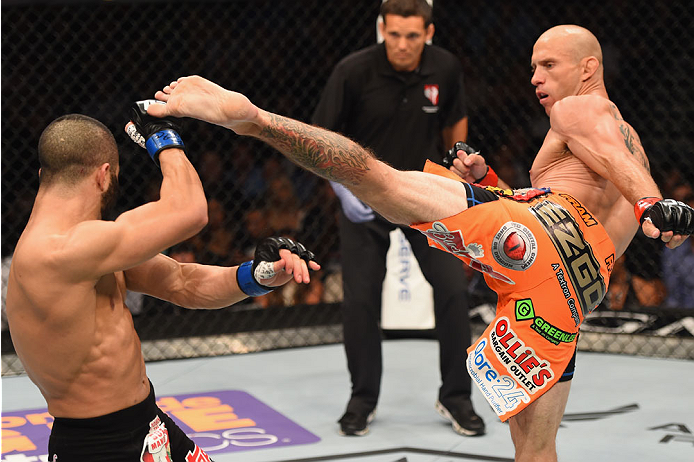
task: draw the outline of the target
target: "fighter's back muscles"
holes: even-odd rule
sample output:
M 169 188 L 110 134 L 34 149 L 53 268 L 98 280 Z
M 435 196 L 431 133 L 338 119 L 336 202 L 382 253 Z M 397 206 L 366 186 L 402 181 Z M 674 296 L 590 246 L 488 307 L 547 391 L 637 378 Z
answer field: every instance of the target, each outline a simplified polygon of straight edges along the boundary
M 399 171 L 378 160 L 368 151 L 342 135 L 261 110 L 259 120 L 260 131 L 255 136 L 271 145 L 299 165 L 327 179 L 342 182 L 358 197 L 391 222 L 403 224 L 421 223 L 452 216 L 467 208 L 466 191 L 461 183 L 447 178 L 416 171 Z

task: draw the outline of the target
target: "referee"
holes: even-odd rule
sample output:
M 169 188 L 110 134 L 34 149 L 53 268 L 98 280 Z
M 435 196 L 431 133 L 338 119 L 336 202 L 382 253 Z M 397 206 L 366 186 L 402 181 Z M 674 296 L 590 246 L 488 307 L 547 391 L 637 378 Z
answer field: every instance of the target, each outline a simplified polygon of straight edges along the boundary
M 312 118 L 314 124 L 346 135 L 374 152 L 377 157 L 399 170 L 422 170 L 427 159 L 440 162 L 443 151 L 466 139 L 468 122 L 461 65 L 458 58 L 442 48 L 426 44 L 434 35 L 431 6 L 424 0 L 388 0 L 380 7 L 384 21 L 379 27 L 385 42 L 358 51 L 341 60 L 333 70 Z M 382 371 L 381 334 L 379 326 L 382 286 L 386 271 L 386 255 L 390 242 L 389 234 L 396 226 L 375 213 L 340 184 L 331 183 L 341 203 L 340 232 L 344 295 L 343 308 L 344 343 L 352 385 L 352 394 L 345 413 L 339 421 L 341 435 L 365 435 L 374 416 L 379 395 Z M 410 244 L 424 276 L 433 288 L 436 331 L 440 346 L 440 365 L 442 381 L 435 407 L 440 414 L 450 420 L 456 433 L 467 435 L 480 435 L 485 433 L 484 421 L 474 412 L 470 399 L 471 383 L 465 364 L 471 339 L 464 269 L 459 260 L 427 245 L 427 240 L 420 232 L 407 227 L 400 227 Z

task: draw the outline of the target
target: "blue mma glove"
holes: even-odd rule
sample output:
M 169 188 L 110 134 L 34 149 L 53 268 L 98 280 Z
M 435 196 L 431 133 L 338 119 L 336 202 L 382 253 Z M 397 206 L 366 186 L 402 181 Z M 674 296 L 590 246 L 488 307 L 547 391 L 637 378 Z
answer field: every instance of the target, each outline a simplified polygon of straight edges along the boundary
M 159 118 L 151 116 L 147 113 L 147 108 L 153 104 L 165 104 L 156 100 L 144 100 L 135 102 L 130 108 L 131 124 L 126 125 L 126 131 L 132 140 L 147 150 L 153 161 L 159 166 L 158 156 L 163 149 L 174 148 L 185 149 L 184 144 L 178 133 L 181 131 L 180 126 L 170 118 Z
M 240 265 L 237 271 L 237 282 L 242 291 L 247 295 L 252 297 L 264 295 L 274 290 L 277 287 L 271 287 L 260 284 L 258 281 L 262 279 L 269 279 L 275 276 L 275 272 L 271 263 L 280 260 L 279 250 L 286 249 L 295 254 L 307 262 L 315 259 L 314 253 L 308 250 L 300 243 L 288 238 L 280 237 L 269 237 L 260 242 L 256 248 L 253 260 L 247 261 Z

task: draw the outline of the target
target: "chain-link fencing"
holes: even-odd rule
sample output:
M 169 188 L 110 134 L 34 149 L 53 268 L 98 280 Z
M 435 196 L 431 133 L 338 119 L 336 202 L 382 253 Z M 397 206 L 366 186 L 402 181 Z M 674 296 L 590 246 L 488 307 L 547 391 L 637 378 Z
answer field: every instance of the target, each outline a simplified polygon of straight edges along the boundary
M 332 67 L 343 57 L 374 42 L 380 0 L 239 0 L 212 2 L 43 1 L 3 1 L 2 9 L 2 232 L 3 282 L 15 243 L 27 221 L 38 185 L 36 148 L 41 130 L 57 116 L 74 112 L 88 115 L 105 123 L 115 135 L 121 152 L 120 196 L 116 214 L 157 198 L 161 176 L 155 165 L 122 132 L 130 102 L 147 97 L 178 76 L 198 74 L 247 95 L 259 107 L 308 122 Z M 482 150 L 489 162 L 512 187 L 529 185 L 528 171 L 549 124 L 530 84 L 530 58 L 533 42 L 545 29 L 564 22 L 587 26 L 602 41 L 608 94 L 639 134 L 651 161 L 652 174 L 666 196 L 694 201 L 693 131 L 694 11 L 684 2 L 662 0 L 561 2 L 545 0 L 531 2 L 435 0 L 434 4 L 435 42 L 460 57 L 464 70 L 470 120 L 469 143 Z M 291 284 L 283 291 L 217 311 L 188 311 L 151 298 L 129 293 L 129 302 L 147 359 L 225 354 L 341 341 L 339 304 L 341 299 L 340 260 L 336 219 L 339 205 L 326 182 L 291 165 L 268 146 L 215 126 L 188 120 L 183 135 L 191 160 L 199 172 L 209 199 L 209 224 L 199 235 L 167 251 L 179 260 L 232 266 L 250 258 L 255 242 L 268 235 L 285 234 L 308 244 L 324 267 L 307 288 Z M 692 275 L 694 248 L 687 243 L 674 258 L 659 243 L 640 236 L 616 266 L 607 301 L 587 320 L 580 338 L 583 349 L 694 358 L 694 293 L 684 274 Z M 476 331 L 491 313 L 489 294 L 478 280 L 471 294 Z M 2 341 L 3 375 L 22 372 L 3 319 Z

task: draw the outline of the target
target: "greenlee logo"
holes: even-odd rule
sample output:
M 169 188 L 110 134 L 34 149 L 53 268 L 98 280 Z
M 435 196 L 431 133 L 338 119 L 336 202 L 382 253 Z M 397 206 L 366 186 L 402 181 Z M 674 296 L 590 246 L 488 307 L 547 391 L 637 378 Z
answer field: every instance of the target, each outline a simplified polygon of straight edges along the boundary
M 537 316 L 530 327 L 547 340 L 556 345 L 560 343 L 569 343 L 573 342 L 577 335 L 577 333 L 569 333 L 557 328 L 546 321 L 541 317 Z
M 515 307 L 515 316 L 517 321 L 521 321 L 528 320 L 535 318 L 534 308 L 532 301 L 529 297 L 528 299 L 517 300 Z

